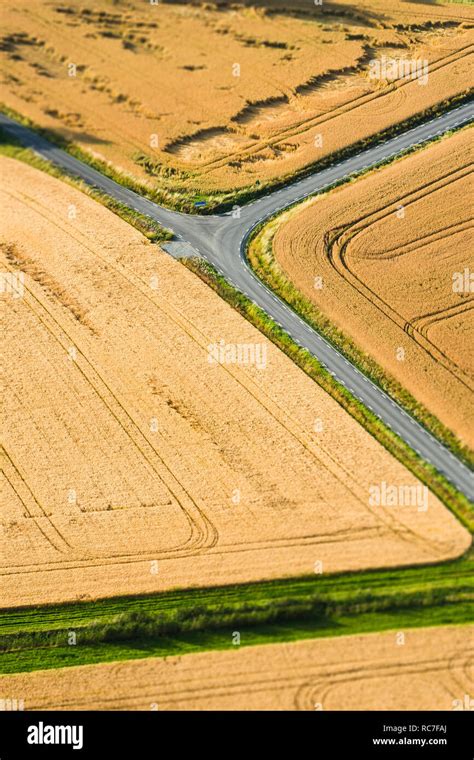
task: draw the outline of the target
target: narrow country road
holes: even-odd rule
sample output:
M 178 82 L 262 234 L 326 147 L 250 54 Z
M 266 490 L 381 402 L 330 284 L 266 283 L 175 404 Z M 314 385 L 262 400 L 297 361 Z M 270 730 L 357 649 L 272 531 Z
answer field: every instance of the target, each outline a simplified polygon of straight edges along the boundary
M 245 259 L 246 241 L 253 228 L 276 212 L 307 196 L 321 191 L 338 180 L 357 173 L 413 146 L 428 141 L 433 137 L 474 119 L 474 103 L 468 103 L 438 117 L 432 119 L 376 146 L 369 148 L 326 169 L 307 176 L 242 207 L 238 219 L 231 214 L 208 216 L 187 215 L 161 207 L 108 178 L 9 118 L 0 114 L 0 127 L 12 134 L 17 140 L 43 157 L 122 202 L 173 230 L 178 239 L 191 245 L 196 253 L 212 263 L 231 283 L 259 306 L 300 345 L 308 349 L 328 370 L 331 374 L 425 460 L 429 462 L 461 492 L 474 502 L 474 473 L 458 459 L 295 313 L 255 276 Z

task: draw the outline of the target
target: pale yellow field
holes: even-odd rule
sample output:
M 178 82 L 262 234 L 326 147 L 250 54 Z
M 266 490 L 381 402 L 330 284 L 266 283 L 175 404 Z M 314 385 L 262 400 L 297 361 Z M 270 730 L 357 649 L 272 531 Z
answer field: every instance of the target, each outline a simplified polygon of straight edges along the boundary
M 436 5 L 387 0 L 346 0 L 317 7 L 311 0 L 244 3 L 149 3 L 138 0 L 114 3 L 108 1 L 47 3 L 42 0 L 4 0 L 0 49 L 3 60 L 2 100 L 12 108 L 80 145 L 83 149 L 151 185 L 180 192 L 188 190 L 231 190 L 289 174 L 356 140 L 363 139 L 465 90 L 473 83 L 474 9 L 462 4 Z M 428 84 L 422 85 L 402 73 L 393 80 L 370 78 L 370 61 L 383 59 L 428 61 Z
M 3 294 L 9 338 L 5 353 L 6 461 L 1 536 L 2 577 L 0 606 L 38 603 L 308 574 L 320 560 L 325 571 L 419 563 L 457 556 L 469 546 L 470 536 L 432 494 L 424 512 L 418 506 L 376 507 L 369 503 L 369 487 L 383 482 L 403 487 L 417 484 L 414 478 L 307 376 L 195 276 L 106 209 L 70 186 L 10 158 L 0 159 L 3 190 L 2 272 L 25 275 L 24 292 Z M 262 364 L 210 364 L 208 345 L 223 340 L 227 344 L 248 344 L 268 353 Z
M 235 647 L 231 650 L 48 670 L 0 677 L 0 699 L 24 699 L 24 710 L 338 710 L 439 710 L 468 709 L 473 689 L 474 626 L 458 626 L 408 630 L 246 647 Z
M 471 271 L 474 221 L 472 200 L 474 191 L 472 130 L 465 130 L 391 166 L 314 201 L 279 228 L 274 241 L 275 260 L 297 287 L 358 344 L 467 444 L 474 448 L 474 414 L 472 404 L 474 385 L 474 360 L 471 348 L 474 331 L 474 295 L 468 280 Z M 323 287 L 315 290 L 315 277 L 322 277 Z

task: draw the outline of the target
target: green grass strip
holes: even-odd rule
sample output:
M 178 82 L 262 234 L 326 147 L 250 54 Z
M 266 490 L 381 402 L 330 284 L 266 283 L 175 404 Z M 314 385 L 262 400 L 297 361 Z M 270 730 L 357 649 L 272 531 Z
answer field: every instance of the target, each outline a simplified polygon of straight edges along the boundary
M 154 595 L 128 596 L 87 602 L 3 610 L 0 624 L 0 673 L 7 673 L 148 656 L 160 656 L 232 646 L 232 632 L 239 631 L 243 644 L 254 644 L 412 627 L 468 623 L 474 620 L 474 551 L 470 552 L 461 559 L 438 565 L 391 570 L 369 571 L 288 579 L 221 587 L 172 591 Z M 76 645 L 67 644 L 72 631 L 76 638 Z
M 48 649 L 37 646 L 27 649 L 2 653 L 0 673 L 4 675 L 31 671 L 154 657 L 163 657 L 189 654 L 206 651 L 233 648 L 232 638 L 237 626 L 222 625 L 219 631 L 196 631 L 173 635 L 151 636 L 120 641 L 112 640 L 93 644 L 81 642 L 80 636 L 77 645 L 61 645 Z M 239 625 L 240 646 L 258 645 L 282 642 L 294 642 L 299 640 L 387 631 L 405 631 L 409 628 L 448 625 L 461 625 L 472 620 L 472 604 L 461 603 L 423 609 L 423 615 L 417 608 L 364 614 L 356 616 L 340 615 L 304 620 L 279 621 L 271 624 Z

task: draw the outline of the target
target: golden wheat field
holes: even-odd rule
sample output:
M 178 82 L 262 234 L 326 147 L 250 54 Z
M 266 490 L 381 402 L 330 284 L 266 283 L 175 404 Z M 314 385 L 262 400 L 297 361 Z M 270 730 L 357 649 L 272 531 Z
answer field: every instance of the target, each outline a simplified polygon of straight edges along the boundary
M 302 641 L 235 648 L 230 650 L 75 667 L 0 677 L 0 698 L 11 699 L 23 694 L 25 710 L 372 710 L 442 710 L 465 709 L 473 688 L 474 626 L 446 626 Z
M 474 330 L 474 297 L 469 277 L 473 235 L 473 154 L 472 133 L 470 129 L 445 139 L 414 155 L 315 200 L 278 229 L 274 242 L 275 260 L 300 290 L 398 380 L 420 401 L 470 446 L 474 445 L 472 395 L 474 384 L 474 363 L 472 353 L 466 349 L 472 342 Z M 322 278 L 323 287 L 315 288 L 315 277 Z
M 103 159 L 129 175 L 171 192 L 231 190 L 286 176 L 355 141 L 363 139 L 455 95 L 466 91 L 473 78 L 474 9 L 462 4 L 432 5 L 391 0 L 362 0 L 356 6 L 349 0 L 315 6 L 312 0 L 285 2 L 146 3 L 138 0 L 47 2 L 43 0 L 4 0 L 0 49 L 3 61 L 2 100 L 19 113 L 73 141 L 96 158 Z M 429 80 L 422 85 L 403 72 L 390 74 L 383 68 L 375 78 L 370 64 L 375 60 L 425 60 L 429 66 Z
M 470 535 L 432 494 L 400 507 L 373 507 L 368 490 L 385 482 L 397 488 L 415 487 L 418 482 L 330 397 L 195 276 L 114 215 L 75 188 L 5 156 L 0 161 L 4 221 L 1 242 L 3 276 L 11 277 L 3 295 L 9 339 L 5 363 L 5 463 L 1 530 L 2 560 L 1 607 L 307 574 L 322 562 L 323 572 L 443 560 L 463 553 L 470 544 Z M 215 362 L 213 345 L 253 347 L 255 361 Z

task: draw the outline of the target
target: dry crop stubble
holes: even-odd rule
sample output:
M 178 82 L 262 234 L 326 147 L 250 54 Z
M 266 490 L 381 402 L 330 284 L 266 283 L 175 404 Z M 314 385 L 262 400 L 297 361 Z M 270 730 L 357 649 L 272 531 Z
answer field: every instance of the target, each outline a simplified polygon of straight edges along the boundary
M 375 507 L 370 504 L 370 486 L 385 482 L 401 488 L 418 482 L 322 390 L 259 333 L 194 276 L 102 206 L 58 180 L 11 159 L 1 159 L 5 216 L 2 244 L 3 266 L 7 273 L 25 272 L 23 297 L 4 296 L 10 337 L 6 354 L 6 497 L 2 525 L 4 548 L 2 606 L 41 603 L 308 574 L 320 560 L 326 572 L 437 561 L 460 555 L 470 544 L 470 535 L 431 493 L 426 512 L 415 506 Z M 209 362 L 209 346 L 221 342 L 228 346 L 266 347 L 266 365 Z
M 473 446 L 472 394 L 474 383 L 474 367 L 470 347 L 474 326 L 473 297 L 463 273 L 469 269 L 473 226 L 471 198 L 473 190 L 471 129 L 454 135 L 392 165 L 317 199 L 279 228 L 274 240 L 275 261 L 302 293 L 406 388 L 416 398 L 469 446 Z M 463 289 L 457 290 L 458 276 L 463 275 Z M 315 277 L 322 278 L 323 287 L 315 288 Z
M 472 80 L 474 9 L 459 5 L 440 6 L 373 0 L 355 6 L 348 0 L 321 9 L 311 4 L 264 3 L 252 8 L 241 4 L 199 5 L 132 2 L 123 7 L 100 0 L 92 6 L 69 3 L 50 5 L 37 0 L 9 2 L 3 12 L 4 27 L 0 47 L 4 62 L 2 98 L 6 105 L 79 145 L 85 151 L 153 187 L 166 188 L 183 195 L 190 191 L 230 191 L 286 176 L 358 140 L 362 140 L 468 89 Z M 428 60 L 429 80 L 425 87 L 403 75 L 394 82 L 369 78 L 370 61 L 383 58 Z
M 474 636 L 474 626 L 447 626 L 396 632 L 389 632 L 236 648 L 231 650 L 76 667 L 0 677 L 0 697 L 9 697 L 13 694 L 24 694 L 25 710 L 150 710 L 237 710 L 241 709 L 268 710 L 437 710 L 470 709 L 473 686 L 472 660 Z

